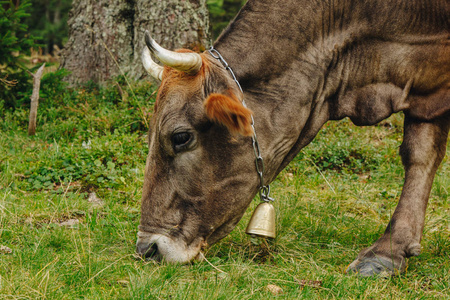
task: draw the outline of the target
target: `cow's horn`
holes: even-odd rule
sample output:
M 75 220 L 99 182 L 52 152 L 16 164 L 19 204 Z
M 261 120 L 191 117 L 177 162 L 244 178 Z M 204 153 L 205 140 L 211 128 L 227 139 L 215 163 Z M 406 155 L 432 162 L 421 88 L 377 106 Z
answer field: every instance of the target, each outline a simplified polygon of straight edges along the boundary
M 157 57 L 159 61 L 165 65 L 173 68 L 177 70 L 185 72 L 189 74 L 196 74 L 200 69 L 202 65 L 202 60 L 199 54 L 195 53 L 181 53 L 172 51 L 165 49 L 156 43 L 150 36 L 149 32 L 147 30 L 145 33 L 145 41 L 147 46 L 153 54 Z
M 150 51 L 147 46 L 145 46 L 142 53 L 141 59 L 144 67 L 149 74 L 156 79 L 161 80 L 162 80 L 163 67 L 155 63 L 152 59 L 150 53 Z

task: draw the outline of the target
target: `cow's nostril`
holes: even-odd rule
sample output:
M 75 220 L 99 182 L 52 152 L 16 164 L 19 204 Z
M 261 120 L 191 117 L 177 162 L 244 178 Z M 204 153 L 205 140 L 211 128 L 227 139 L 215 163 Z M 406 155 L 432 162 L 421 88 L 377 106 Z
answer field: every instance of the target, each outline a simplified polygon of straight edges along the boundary
M 153 244 L 138 244 L 137 247 L 137 252 L 141 257 L 146 258 L 155 258 L 156 255 L 158 251 L 158 248 L 156 243 L 151 243 Z

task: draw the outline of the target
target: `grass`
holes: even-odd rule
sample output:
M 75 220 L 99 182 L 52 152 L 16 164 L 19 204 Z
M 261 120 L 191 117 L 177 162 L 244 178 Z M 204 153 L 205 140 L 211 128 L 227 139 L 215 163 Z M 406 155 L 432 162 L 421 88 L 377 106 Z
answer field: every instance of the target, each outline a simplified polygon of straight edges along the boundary
M 10 248 L 13 253 L 0 252 L 0 299 L 331 299 L 335 298 L 386 299 L 407 299 L 450 298 L 450 237 L 449 208 L 450 170 L 447 157 L 439 169 L 430 198 L 421 255 L 409 259 L 407 272 L 397 277 L 385 278 L 359 278 L 353 275 L 345 275 L 344 271 L 361 249 L 370 245 L 380 236 L 394 210 L 400 194 L 404 173 L 398 154 L 402 133 L 402 115 L 395 115 L 375 127 L 359 128 L 347 120 L 328 123 L 313 142 L 301 152 L 272 185 L 272 193 L 276 198 L 278 237 L 272 241 L 251 240 L 244 231 L 253 208 L 258 204 L 254 201 L 242 220 L 231 234 L 206 251 L 206 261 L 183 265 L 173 265 L 140 260 L 133 256 L 138 222 L 146 151 L 146 118 L 150 118 L 154 101 L 154 87 L 147 84 L 136 85 L 134 97 L 122 80 L 104 89 L 89 84 L 79 90 L 63 89 L 57 84 L 49 84 L 39 108 L 38 133 L 34 138 L 26 135 L 27 107 L 0 111 L 3 121 L 0 125 L 0 245 Z M 100 198 L 101 202 L 88 202 L 92 192 Z M 70 226 L 63 226 L 67 220 L 79 220 Z

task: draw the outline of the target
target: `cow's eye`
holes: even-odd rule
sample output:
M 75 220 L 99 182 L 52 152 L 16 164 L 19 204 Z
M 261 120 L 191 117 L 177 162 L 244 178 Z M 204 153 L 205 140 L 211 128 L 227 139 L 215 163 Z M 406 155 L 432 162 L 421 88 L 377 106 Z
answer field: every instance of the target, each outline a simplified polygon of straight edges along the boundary
M 192 138 L 192 137 L 191 133 L 185 132 L 179 132 L 181 133 L 176 133 L 172 135 L 172 141 L 173 147 L 176 152 L 186 149 L 187 145 L 188 145 Z

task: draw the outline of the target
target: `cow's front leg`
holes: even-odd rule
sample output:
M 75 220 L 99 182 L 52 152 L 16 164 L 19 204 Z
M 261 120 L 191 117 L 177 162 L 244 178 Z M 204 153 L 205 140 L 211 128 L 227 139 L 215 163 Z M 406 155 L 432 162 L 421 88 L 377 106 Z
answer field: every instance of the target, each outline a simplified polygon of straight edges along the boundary
M 450 123 L 450 118 L 447 116 L 432 122 L 420 122 L 411 118 L 405 117 L 404 139 L 400 148 L 400 152 L 405 169 L 405 182 L 399 202 L 389 223 L 382 237 L 370 247 L 360 252 L 357 259 L 350 264 L 345 272 L 356 272 L 363 276 L 370 276 L 386 271 L 390 274 L 397 274 L 406 268 L 405 257 L 420 255 L 420 243 L 423 231 L 426 207 L 435 173 L 445 154 L 447 140 Z

